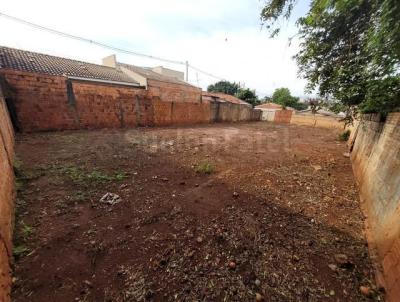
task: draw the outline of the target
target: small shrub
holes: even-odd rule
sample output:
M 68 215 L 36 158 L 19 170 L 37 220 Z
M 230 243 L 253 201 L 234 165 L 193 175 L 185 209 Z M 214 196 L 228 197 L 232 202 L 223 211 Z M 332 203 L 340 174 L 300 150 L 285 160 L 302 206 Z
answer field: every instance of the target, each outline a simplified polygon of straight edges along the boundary
M 30 226 L 26 224 L 22 221 L 21 224 L 21 232 L 22 236 L 25 240 L 32 234 L 33 230 L 34 229 Z
M 200 163 L 195 169 L 195 170 L 197 173 L 208 174 L 212 174 L 214 172 L 214 168 L 212 164 L 208 162 L 202 162 L 204 163 Z
M 339 140 L 342 141 L 347 141 L 349 139 L 351 131 L 349 130 L 344 131 L 343 133 L 339 134 Z
M 24 176 L 22 168 L 23 163 L 22 162 L 22 161 L 17 158 L 13 160 L 13 169 L 15 177 L 15 187 L 17 191 L 19 191 L 23 188 L 24 182 Z
M 19 258 L 27 254 L 29 251 L 28 247 L 27 247 L 24 245 L 15 245 L 13 249 L 13 256 L 18 259 Z
M 126 177 L 125 173 L 122 172 L 119 172 L 115 173 L 115 177 L 114 175 L 115 180 L 120 181 L 124 180 Z

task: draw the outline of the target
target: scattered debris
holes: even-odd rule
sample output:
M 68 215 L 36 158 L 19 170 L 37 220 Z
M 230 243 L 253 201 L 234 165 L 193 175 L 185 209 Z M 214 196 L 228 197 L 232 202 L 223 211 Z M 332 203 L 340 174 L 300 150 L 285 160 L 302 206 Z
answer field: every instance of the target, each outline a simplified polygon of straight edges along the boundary
M 35 228 L 28 240 L 14 243 L 15 262 L 13 293 L 16 301 L 40 301 L 51 294 L 53 300 L 102 301 L 302 301 L 363 301 L 370 297 L 383 302 L 383 294 L 374 287 L 373 267 L 366 256 L 368 252 L 362 232 L 363 219 L 356 201 L 358 196 L 351 173 L 351 163 L 342 157 L 344 144 L 337 145 L 331 130 L 306 127 L 291 127 L 290 144 L 287 151 L 278 137 L 284 137 L 287 126 L 261 123 L 231 125 L 207 125 L 186 127 L 178 130 L 174 128 L 123 130 L 124 135 L 100 131 L 42 134 L 18 137 L 18 151 L 29 169 L 42 176 L 25 181 L 18 193 L 17 204 L 16 238 L 25 238 L 21 221 Z M 85 171 L 99 170 L 106 175 L 115 175 L 115 171 L 128 171 L 122 183 L 115 178 L 106 182 L 74 183 L 54 165 L 83 167 Z M 214 173 L 196 173 L 195 167 L 205 159 L 210 160 L 217 168 Z M 148 150 L 154 134 L 163 142 L 175 141 L 173 147 Z M 126 141 L 127 135 L 144 142 L 133 146 Z M 85 192 L 85 198 L 71 200 L 65 196 L 76 196 L 78 192 Z M 106 191 L 120 194 L 107 193 L 102 199 L 105 205 L 120 202 L 118 206 L 104 205 L 97 201 Z M 255 146 L 262 151 L 262 157 L 250 152 Z M 63 142 L 79 135 L 80 143 Z M 204 145 L 193 155 L 193 150 L 200 140 Z M 212 146 L 205 139 L 213 139 Z M 360 289 L 361 284 L 370 290 Z M 44 168 L 37 168 L 39 161 Z M 171 155 L 171 149 L 179 155 Z M 318 144 L 323 139 L 325 146 Z
M 312 165 L 312 167 L 313 167 L 315 171 L 319 171 L 323 169 L 322 168 L 320 165 Z
M 236 263 L 234 261 L 230 261 L 228 264 L 228 267 L 233 270 L 236 268 Z
M 264 298 L 261 294 L 257 293 L 256 294 L 255 300 L 256 302 L 260 302 L 264 301 Z
M 107 204 L 112 205 L 116 204 L 122 201 L 122 200 L 119 195 L 112 193 L 107 192 L 100 200 L 100 202 L 103 203 Z
M 333 264 L 329 264 L 328 267 L 333 271 L 337 271 L 338 268 L 337 265 Z
M 360 291 L 364 296 L 368 297 L 372 297 L 373 295 L 373 290 L 371 290 L 371 288 L 367 286 L 360 286 Z
M 335 254 L 334 256 L 335 260 L 339 266 L 339 267 L 348 269 L 352 269 L 354 267 L 354 263 L 349 259 L 347 255 L 343 254 Z

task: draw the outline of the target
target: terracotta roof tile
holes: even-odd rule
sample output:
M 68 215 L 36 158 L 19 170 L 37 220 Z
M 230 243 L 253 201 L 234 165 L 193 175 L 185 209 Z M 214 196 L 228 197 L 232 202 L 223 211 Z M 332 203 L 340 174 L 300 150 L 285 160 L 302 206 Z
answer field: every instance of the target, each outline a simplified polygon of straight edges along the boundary
M 138 84 L 137 82 L 117 69 L 105 66 L 59 57 L 38 53 L 0 46 L 0 69 L 5 68 L 23 71 L 63 76 L 72 76 L 91 79 L 97 79 L 101 80 L 122 82 L 134 84 Z
M 251 106 L 250 104 L 234 96 L 222 93 L 209 92 L 203 91 L 202 94 L 205 97 L 212 97 L 217 98 L 223 101 L 238 104 L 242 104 Z
M 278 109 L 276 110 L 282 109 L 282 106 L 278 104 L 270 102 L 266 102 L 268 103 L 261 104 L 255 107 L 258 109 Z

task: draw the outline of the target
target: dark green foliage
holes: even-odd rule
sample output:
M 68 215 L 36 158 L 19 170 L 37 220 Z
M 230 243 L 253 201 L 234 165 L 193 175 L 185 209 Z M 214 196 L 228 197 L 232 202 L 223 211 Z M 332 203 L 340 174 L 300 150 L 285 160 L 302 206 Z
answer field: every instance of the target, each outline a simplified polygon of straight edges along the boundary
M 299 98 L 297 97 L 292 96 L 289 89 L 287 88 L 277 88 L 273 94 L 272 98 L 272 102 L 282 105 L 284 108 L 289 107 L 291 107 L 297 110 L 303 110 L 307 108 L 306 104 L 299 103 Z
M 338 100 L 347 107 L 356 106 L 363 112 L 376 112 L 385 113 L 399 109 L 400 105 L 400 2 L 396 0 L 312 0 L 308 14 L 297 21 L 302 42 L 300 52 L 295 56 L 300 69 L 300 75 L 308 81 L 307 91 L 317 90 L 322 97 Z M 273 25 L 279 17 L 289 18 L 295 0 L 270 0 L 261 13 L 261 18 L 268 25 Z M 277 32 L 271 29 L 273 35 Z
M 295 109 L 300 111 L 302 110 L 306 110 L 308 108 L 307 104 L 299 102 L 297 102 L 293 104 L 292 105 L 291 107 Z
M 337 114 L 341 112 L 346 112 L 347 108 L 347 106 L 340 102 L 336 101 L 337 102 L 332 102 L 327 105 L 328 109 L 329 110 Z
M 271 102 L 272 101 L 272 97 L 268 96 L 265 96 L 261 101 L 261 103 Z
M 234 82 L 232 83 L 228 81 L 220 81 L 216 83 L 209 85 L 207 89 L 208 92 L 216 92 L 223 93 L 231 95 L 235 95 L 238 91 L 240 88 L 239 84 L 238 84 Z
M 271 33 L 271 38 L 278 34 L 280 30 L 279 26 L 274 27 L 275 23 L 281 16 L 285 19 L 288 19 L 290 17 L 293 7 L 297 0 L 268 0 L 267 4 L 262 10 L 261 14 L 261 18 L 263 21 L 265 26 Z
M 251 90 L 247 88 L 240 88 L 238 92 L 236 93 L 236 97 L 252 105 L 253 107 L 259 104 L 261 104 L 260 103 L 256 94 L 254 90 Z
M 342 141 L 348 141 L 349 137 L 350 137 L 351 131 L 349 130 L 344 131 L 343 133 L 339 134 L 339 140 Z

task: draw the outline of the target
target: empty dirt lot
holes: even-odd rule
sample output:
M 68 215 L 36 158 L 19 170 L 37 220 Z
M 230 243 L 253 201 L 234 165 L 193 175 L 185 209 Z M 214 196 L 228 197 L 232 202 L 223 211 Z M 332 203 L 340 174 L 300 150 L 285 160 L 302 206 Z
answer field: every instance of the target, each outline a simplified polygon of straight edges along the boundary
M 14 250 L 15 258 L 13 285 L 13 301 L 256 301 L 370 301 L 383 299 L 374 289 L 373 272 L 362 230 L 363 222 L 349 159 L 344 157 L 345 143 L 339 141 L 332 130 L 260 123 L 206 125 L 180 128 L 145 128 L 141 129 L 57 132 L 19 135 L 17 139 L 17 161 L 18 187 Z M 115 205 L 99 201 L 107 192 L 119 195 Z M 360 286 L 368 286 L 371 290 L 369 298 L 360 292 Z

